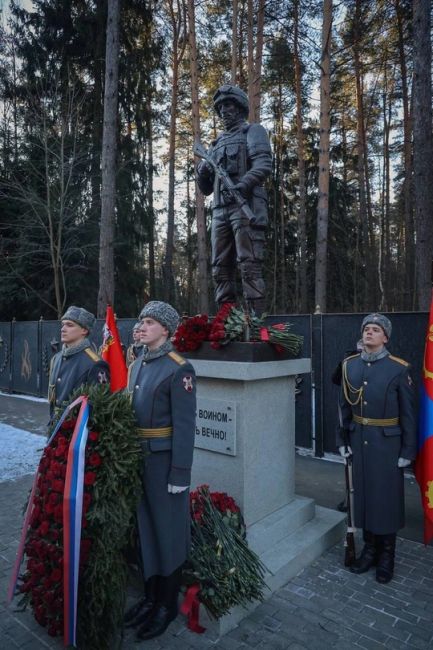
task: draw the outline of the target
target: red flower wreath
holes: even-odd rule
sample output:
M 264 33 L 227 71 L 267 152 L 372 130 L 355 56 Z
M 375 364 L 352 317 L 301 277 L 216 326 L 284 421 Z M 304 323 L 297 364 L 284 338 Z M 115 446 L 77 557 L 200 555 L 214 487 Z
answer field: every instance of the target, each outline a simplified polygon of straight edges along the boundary
M 68 452 L 70 442 L 76 421 L 72 419 L 64 422 L 57 435 L 43 453 L 38 469 L 39 473 L 29 529 L 24 552 L 28 558 L 20 589 L 30 603 L 35 617 L 39 624 L 47 627 L 48 635 L 59 636 L 63 634 L 63 498 Z M 102 460 L 96 449 L 100 433 L 90 430 L 87 443 L 85 465 L 82 527 L 86 529 L 87 523 L 86 516 L 92 504 L 93 487 L 97 479 L 97 472 Z M 86 537 L 83 529 L 80 555 L 80 565 L 84 566 L 88 559 L 93 541 Z

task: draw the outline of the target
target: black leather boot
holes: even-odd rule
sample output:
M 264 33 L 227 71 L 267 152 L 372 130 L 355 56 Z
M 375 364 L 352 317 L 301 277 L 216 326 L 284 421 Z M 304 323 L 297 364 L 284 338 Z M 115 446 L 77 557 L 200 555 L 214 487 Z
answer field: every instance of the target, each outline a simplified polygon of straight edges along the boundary
M 356 574 L 361 574 L 368 571 L 373 566 L 377 564 L 378 555 L 376 547 L 376 536 L 369 531 L 365 530 L 363 534 L 364 542 L 364 546 L 359 557 L 350 568 L 350 571 Z
M 377 582 L 384 584 L 388 583 L 393 578 L 396 538 L 396 534 L 391 534 L 387 535 L 376 536 L 380 538 L 380 548 L 376 571 L 376 578 Z
M 163 634 L 171 622 L 177 617 L 178 611 L 178 596 L 181 583 L 182 569 L 181 567 L 168 576 L 159 578 L 158 593 L 157 602 L 152 615 L 139 629 L 136 636 L 137 640 L 148 640 Z
M 145 584 L 145 596 L 142 598 L 125 613 L 124 618 L 124 624 L 126 628 L 134 627 L 146 624 L 152 615 L 155 607 L 158 583 L 158 576 L 153 576 L 147 580 Z

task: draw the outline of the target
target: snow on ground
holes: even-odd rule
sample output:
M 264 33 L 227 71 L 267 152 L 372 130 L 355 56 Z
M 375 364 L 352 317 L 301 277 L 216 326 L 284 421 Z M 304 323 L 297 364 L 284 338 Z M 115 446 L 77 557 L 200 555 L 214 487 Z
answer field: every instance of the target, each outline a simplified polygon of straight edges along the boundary
M 44 403 L 48 403 L 48 402 L 47 398 L 43 398 L 24 394 L 8 393 L 1 391 L 0 392 L 0 396 L 10 397 L 18 399 L 23 399 L 29 401 Z
M 16 428 L 6 424 L 0 423 L 0 482 L 17 479 L 24 475 L 33 474 L 35 471 L 45 443 L 45 438 L 39 435 L 33 434 L 21 429 Z

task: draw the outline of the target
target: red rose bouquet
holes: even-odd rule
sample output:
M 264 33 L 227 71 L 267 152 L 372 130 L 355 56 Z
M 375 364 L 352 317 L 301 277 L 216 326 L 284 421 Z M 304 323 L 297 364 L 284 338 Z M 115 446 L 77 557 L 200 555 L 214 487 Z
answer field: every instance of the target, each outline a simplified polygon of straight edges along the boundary
M 207 315 L 197 315 L 190 318 L 183 318 L 174 335 L 173 339 L 173 343 L 177 350 L 181 352 L 187 352 L 196 350 L 201 346 L 202 342 L 208 339 L 210 328 Z
M 211 341 L 211 348 L 218 349 L 234 341 L 257 342 L 267 342 L 275 346 L 278 351 L 286 351 L 292 356 L 299 354 L 303 341 L 303 337 L 292 332 L 290 323 L 282 323 L 266 326 L 264 317 L 258 317 L 253 314 L 236 307 L 235 303 L 225 303 L 219 310 L 210 324 L 207 316 L 202 315 L 184 319 L 177 329 L 173 338 L 173 344 L 181 352 L 186 352 L 196 350 L 200 347 L 203 341 Z

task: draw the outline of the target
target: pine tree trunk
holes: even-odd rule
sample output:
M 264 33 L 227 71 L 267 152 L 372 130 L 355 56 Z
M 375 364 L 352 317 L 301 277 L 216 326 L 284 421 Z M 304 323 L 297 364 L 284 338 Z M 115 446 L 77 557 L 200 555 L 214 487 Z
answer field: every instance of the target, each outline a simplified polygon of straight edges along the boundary
M 431 37 L 431 0 L 413 0 L 412 5 L 413 10 L 414 54 L 413 109 L 413 128 L 414 150 L 413 164 L 414 170 L 415 220 L 416 226 L 416 290 L 419 310 L 429 310 L 431 295 L 431 264 L 433 252 L 433 185 L 431 175 L 433 167 L 432 106 L 431 72 L 432 62 Z
M 199 190 L 196 177 L 195 186 L 195 197 L 197 228 L 198 270 L 198 294 L 199 312 L 204 313 L 209 313 L 208 288 L 209 283 L 208 276 L 206 228 L 205 205 L 203 193 Z M 190 57 L 191 88 L 192 106 L 192 122 L 194 143 L 201 140 L 199 103 L 197 53 L 195 27 L 195 9 L 194 4 L 195 0 L 188 0 L 189 45 Z
M 299 0 L 295 0 L 294 5 L 294 66 L 295 82 L 296 104 L 296 126 L 299 187 L 298 237 L 298 279 L 300 299 L 298 307 L 302 313 L 306 313 L 308 308 L 307 279 L 307 238 L 306 215 L 306 184 L 305 161 L 305 150 L 302 117 L 302 79 L 301 62 L 299 50 Z
M 169 0 L 168 9 L 170 16 L 173 37 L 172 48 L 172 85 L 170 119 L 168 161 L 168 194 L 166 251 L 163 265 L 164 293 L 166 302 L 174 302 L 175 296 L 175 288 L 173 268 L 174 238 L 175 215 L 174 210 L 175 178 L 175 154 L 177 127 L 177 106 L 179 90 L 178 86 L 179 80 L 179 66 L 184 54 L 185 44 L 184 36 L 185 26 L 185 6 L 181 0 Z M 174 8 L 175 1 L 178 7 Z
M 257 18 L 257 29 L 256 44 L 254 60 L 254 77 L 252 93 L 253 93 L 252 120 L 254 122 L 260 122 L 261 88 L 262 68 L 263 50 L 264 28 L 265 0 L 259 0 Z
M 99 267 L 99 284 L 97 312 L 99 317 L 104 317 L 107 304 L 114 304 L 114 253 L 113 248 L 115 220 L 116 168 L 117 124 L 118 82 L 119 42 L 119 28 L 120 0 L 108 0 L 106 56 L 105 90 L 104 95 L 104 117 L 103 134 L 102 169 L 101 212 Z
M 415 287 L 414 254 L 414 225 L 412 195 L 413 189 L 412 145 L 411 141 L 412 133 L 412 126 L 410 112 L 410 102 L 408 86 L 408 77 L 404 44 L 404 35 L 403 18 L 400 0 L 396 0 L 395 6 L 397 19 L 399 60 L 400 66 L 402 100 L 403 112 L 403 154 L 404 168 L 403 187 L 404 215 L 405 263 L 404 284 L 403 309 L 414 310 Z
M 233 0 L 232 17 L 232 41 L 231 64 L 231 83 L 236 85 L 237 79 L 238 38 L 237 39 L 238 29 L 238 0 Z
M 154 186 L 153 181 L 154 171 L 153 148 L 153 130 L 152 107 L 152 92 L 150 80 L 147 85 L 148 89 L 146 95 L 146 126 L 147 148 L 147 193 L 148 215 L 148 237 L 149 273 L 149 293 L 151 297 L 155 297 L 156 293 L 155 268 L 155 223 L 154 200 Z
M 330 55 L 332 20 L 332 0 L 323 0 L 323 7 L 321 69 L 320 96 L 320 133 L 319 156 L 319 190 L 317 216 L 316 251 L 315 280 L 315 306 L 320 308 L 321 313 L 326 312 L 327 304 L 327 239 L 328 231 L 330 158 L 329 154 L 330 132 Z
M 255 77 L 254 64 L 254 5 L 253 0 L 248 0 L 247 19 L 248 24 L 247 29 L 247 68 L 248 88 L 249 110 L 249 114 L 248 118 L 250 122 L 254 122 L 254 81 Z

